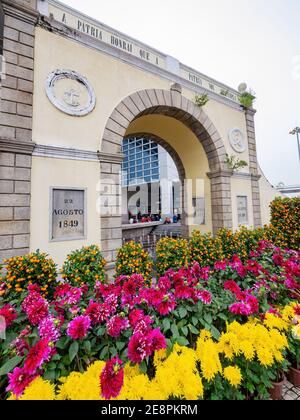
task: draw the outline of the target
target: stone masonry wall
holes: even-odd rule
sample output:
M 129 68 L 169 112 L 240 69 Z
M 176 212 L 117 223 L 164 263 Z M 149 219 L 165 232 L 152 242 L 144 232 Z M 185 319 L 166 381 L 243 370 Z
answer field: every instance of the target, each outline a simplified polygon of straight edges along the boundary
M 0 221 L 0 264 L 6 258 L 27 253 L 29 249 L 30 231 L 30 203 L 31 157 L 34 147 L 32 140 L 32 109 L 34 54 L 34 32 L 38 14 L 32 9 L 23 6 L 28 4 L 23 1 L 19 3 L 3 0 L 4 24 L 3 54 L 5 62 L 5 73 L 1 80 L 0 99 Z

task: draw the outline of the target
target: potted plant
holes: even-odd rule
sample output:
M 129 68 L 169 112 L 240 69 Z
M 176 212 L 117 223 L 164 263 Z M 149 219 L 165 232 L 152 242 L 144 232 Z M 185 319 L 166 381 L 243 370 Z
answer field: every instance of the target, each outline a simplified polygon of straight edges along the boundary
M 300 387 L 300 338 L 299 334 L 300 328 L 299 329 L 300 323 L 300 318 L 298 315 L 293 322 L 298 324 L 294 326 L 289 333 L 288 337 L 289 345 L 288 359 L 291 364 L 290 368 L 287 374 L 287 379 L 295 386 Z
M 281 400 L 283 395 L 283 387 L 285 382 L 285 378 L 284 371 L 280 369 L 278 370 L 277 370 L 275 374 L 276 376 L 274 380 L 272 381 L 271 382 L 272 386 L 269 390 L 270 396 L 272 400 Z

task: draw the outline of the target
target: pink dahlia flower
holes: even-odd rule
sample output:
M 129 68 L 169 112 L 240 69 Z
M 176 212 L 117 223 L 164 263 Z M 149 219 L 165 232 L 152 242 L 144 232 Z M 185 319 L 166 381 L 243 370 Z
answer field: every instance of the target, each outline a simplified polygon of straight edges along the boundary
M 83 339 L 81 338 L 87 337 L 86 336 L 91 325 L 91 321 L 89 317 L 87 316 L 79 316 L 74 319 L 68 324 L 67 333 L 67 335 L 73 339 L 74 340 Z
M 17 367 L 13 370 L 13 372 L 8 374 L 9 384 L 7 388 L 6 389 L 7 391 L 11 391 L 16 397 L 20 397 L 25 389 L 37 376 L 38 375 L 29 375 L 25 368 L 21 368 Z

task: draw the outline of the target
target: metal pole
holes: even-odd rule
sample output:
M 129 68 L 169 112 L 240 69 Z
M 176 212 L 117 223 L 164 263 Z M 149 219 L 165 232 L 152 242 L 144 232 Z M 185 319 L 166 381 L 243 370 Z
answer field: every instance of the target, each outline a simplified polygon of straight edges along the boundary
M 298 150 L 299 154 L 299 162 L 300 160 L 300 143 L 299 134 L 300 130 L 297 130 L 296 134 L 297 133 Z

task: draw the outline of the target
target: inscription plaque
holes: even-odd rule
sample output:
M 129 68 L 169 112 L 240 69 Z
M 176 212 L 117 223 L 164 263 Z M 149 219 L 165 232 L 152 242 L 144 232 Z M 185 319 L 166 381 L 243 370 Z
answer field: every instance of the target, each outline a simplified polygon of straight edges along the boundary
M 85 194 L 86 194 L 85 190 L 75 189 L 67 189 L 53 188 L 51 191 L 52 198 L 51 219 L 51 241 L 62 241 L 84 239 L 85 237 Z
M 248 223 L 248 200 L 247 196 L 237 196 L 237 207 L 238 219 L 238 223 L 239 225 L 243 225 Z

